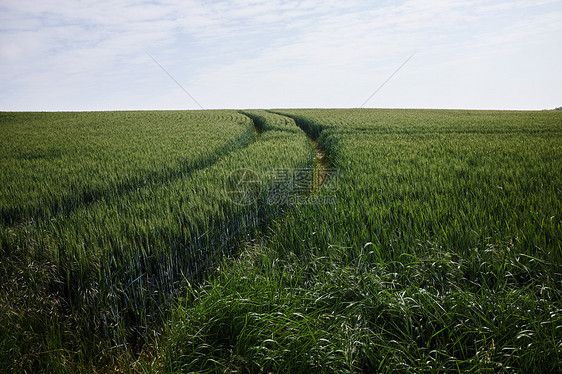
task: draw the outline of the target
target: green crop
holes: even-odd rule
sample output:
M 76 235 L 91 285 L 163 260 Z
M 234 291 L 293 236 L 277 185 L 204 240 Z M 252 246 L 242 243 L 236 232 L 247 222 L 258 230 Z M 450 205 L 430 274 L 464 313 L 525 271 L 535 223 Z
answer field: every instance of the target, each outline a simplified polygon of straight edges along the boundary
M 232 150 L 249 143 L 253 138 L 254 131 L 248 118 L 233 111 L 197 112 L 172 112 L 108 112 L 86 113 L 4 113 L 0 115 L 0 147 L 2 151 L 0 162 L 0 176 L 3 182 L 0 186 L 0 222 L 12 224 L 22 223 L 62 213 L 69 213 L 81 205 L 104 199 L 111 199 L 151 183 L 166 183 L 198 169 L 204 168 Z
M 9 372 L 127 371 L 156 372 L 561 372 L 562 352 L 562 114 L 554 111 L 533 112 L 337 109 L 74 113 L 0 113 L 0 369 Z
M 101 340 L 131 350 L 144 341 L 148 330 L 162 318 L 171 297 L 185 281 L 198 281 L 221 254 L 230 254 L 240 240 L 251 238 L 282 206 L 259 203 L 267 199 L 268 190 L 264 189 L 250 204 L 240 205 L 225 193 L 225 182 L 231 172 L 240 169 L 252 170 L 266 184 L 271 169 L 305 167 L 313 161 L 305 134 L 281 124 L 274 129 L 263 129 L 258 139 L 252 120 L 241 113 L 208 112 L 161 113 L 160 122 L 154 122 L 155 113 L 136 113 L 132 115 L 141 125 L 124 121 L 130 114 L 64 114 L 65 122 L 59 125 L 57 137 L 29 142 L 26 146 L 29 152 L 39 153 L 38 149 L 58 146 L 65 149 L 60 160 L 32 159 L 16 166 L 31 177 L 39 162 L 49 165 L 37 178 L 49 175 L 48 182 L 36 187 L 32 198 L 25 198 L 25 188 L 31 186 L 33 178 L 13 179 L 10 185 L 2 186 L 13 196 L 2 200 L 7 216 L 0 232 L 2 255 L 2 278 L 9 281 L 2 286 L 2 327 L 0 335 L 4 363 L 35 369 L 47 366 L 49 370 L 64 370 L 64 360 L 80 362 L 84 365 L 101 365 L 107 357 L 89 355 Z M 6 115 L 14 123 L 5 137 L 11 141 L 23 135 L 27 115 Z M 95 147 L 69 163 L 67 169 L 57 169 L 81 149 L 71 145 L 73 140 Z M 84 118 L 88 118 L 96 136 L 81 138 L 75 127 Z M 11 163 L 21 146 L 5 154 L 5 174 L 16 175 Z M 43 115 L 43 126 L 55 132 L 52 115 Z M 91 199 L 84 199 L 84 190 L 93 191 Z M 76 186 L 76 191 L 65 187 L 67 182 Z M 128 135 L 114 131 L 120 126 Z M 50 132 L 38 125 L 38 131 Z M 167 120 L 171 131 L 166 134 Z M 96 138 L 105 139 L 96 145 Z
M 272 226 L 269 236 L 257 246 L 250 247 L 233 266 L 227 266 L 204 287 L 192 289 L 187 304 L 177 309 L 164 351 L 166 370 L 217 372 L 221 371 L 276 372 L 401 372 L 440 371 L 559 372 L 562 352 L 562 172 L 562 116 L 551 112 L 503 112 L 396 110 L 284 110 L 275 112 L 293 118 L 302 129 L 317 140 L 337 174 L 321 194 L 336 194 L 336 204 L 300 205 Z

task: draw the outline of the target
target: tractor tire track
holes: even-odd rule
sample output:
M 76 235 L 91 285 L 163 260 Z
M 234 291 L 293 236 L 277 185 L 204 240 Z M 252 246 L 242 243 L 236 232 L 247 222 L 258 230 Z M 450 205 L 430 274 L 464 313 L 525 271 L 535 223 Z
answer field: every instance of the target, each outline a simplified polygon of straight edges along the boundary
M 333 166 L 330 161 L 331 157 L 322 146 L 318 139 L 323 130 L 321 127 L 311 127 L 304 124 L 302 120 L 297 116 L 288 115 L 288 114 L 271 110 L 268 110 L 268 112 L 285 117 L 289 119 L 306 134 L 315 153 L 314 172 L 314 178 L 312 190 L 313 195 L 321 192 L 323 186 L 331 180 L 334 176 L 334 171 Z

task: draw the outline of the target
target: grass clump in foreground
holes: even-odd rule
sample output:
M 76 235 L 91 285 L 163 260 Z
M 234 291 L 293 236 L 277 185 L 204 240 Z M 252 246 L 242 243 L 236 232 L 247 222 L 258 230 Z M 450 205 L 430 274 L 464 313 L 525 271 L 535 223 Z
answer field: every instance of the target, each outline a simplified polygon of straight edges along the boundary
M 276 222 L 258 244 L 247 249 L 241 257 L 221 267 L 205 285 L 190 288 L 185 301 L 176 310 L 162 351 L 164 371 L 229 372 L 372 372 L 469 371 L 492 372 L 560 372 L 562 359 L 562 148 L 562 116 L 555 112 L 499 112 L 391 110 L 294 110 L 282 112 L 315 137 L 339 172 L 335 187 L 336 205 L 298 205 Z

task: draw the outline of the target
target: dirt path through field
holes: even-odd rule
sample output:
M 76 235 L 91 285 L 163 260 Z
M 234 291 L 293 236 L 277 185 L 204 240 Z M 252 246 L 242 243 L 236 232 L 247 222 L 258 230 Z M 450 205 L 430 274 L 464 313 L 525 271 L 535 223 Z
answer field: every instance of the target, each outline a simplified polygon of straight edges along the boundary
M 312 187 L 312 194 L 318 194 L 324 185 L 333 177 L 334 169 L 331 168 L 327 158 L 325 152 L 319 144 L 317 140 L 319 133 L 312 133 L 308 131 L 306 126 L 302 126 L 295 117 L 279 112 L 271 110 L 268 110 L 268 112 L 287 118 L 303 131 L 307 136 L 310 141 L 315 153 L 314 172 Z
M 330 178 L 330 169 L 323 150 L 322 150 L 317 141 L 313 140 L 309 135 L 309 139 L 313 148 L 315 152 L 315 167 L 313 184 L 312 193 L 317 194 L 319 193 L 322 187 Z

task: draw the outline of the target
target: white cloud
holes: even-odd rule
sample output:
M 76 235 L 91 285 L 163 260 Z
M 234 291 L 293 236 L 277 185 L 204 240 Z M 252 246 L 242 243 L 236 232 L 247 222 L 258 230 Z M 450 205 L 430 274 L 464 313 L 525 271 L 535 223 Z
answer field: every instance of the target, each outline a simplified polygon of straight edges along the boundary
M 131 0 L 106 1 L 53 1 L 4 0 L 0 8 L 0 83 L 4 88 L 0 94 L 0 110 L 13 109 L 106 109 L 197 108 L 143 51 L 147 49 L 206 107 L 357 106 L 415 50 L 417 55 L 370 103 L 375 106 L 405 106 L 460 107 L 472 102 L 482 106 L 478 88 L 495 82 L 494 96 L 485 95 L 490 107 L 507 108 L 514 104 L 503 97 L 501 87 L 512 88 L 512 81 L 534 87 L 546 84 L 544 76 L 534 82 L 516 75 L 489 76 L 487 71 L 510 61 L 514 73 L 528 70 L 532 63 L 538 63 L 524 51 L 532 50 L 542 58 L 541 66 L 554 76 L 562 54 L 556 47 L 562 40 L 562 7 L 559 1 L 411 0 L 374 4 L 369 1 L 284 1 L 238 0 L 210 1 L 198 0 L 138 3 Z M 526 97 L 530 105 L 546 107 L 561 96 L 560 88 L 555 87 L 551 85 Z M 525 103 L 523 93 L 518 103 Z

